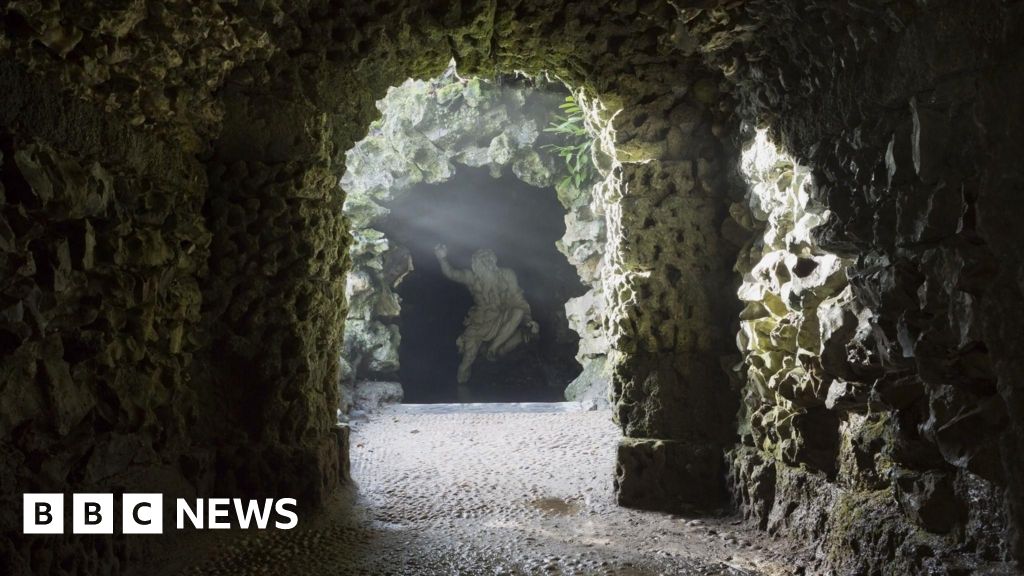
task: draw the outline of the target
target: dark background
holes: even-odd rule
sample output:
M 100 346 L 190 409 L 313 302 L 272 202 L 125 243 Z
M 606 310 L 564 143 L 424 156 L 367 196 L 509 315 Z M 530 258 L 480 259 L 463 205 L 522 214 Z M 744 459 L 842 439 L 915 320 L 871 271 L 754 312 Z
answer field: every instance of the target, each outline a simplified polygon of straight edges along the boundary
M 455 342 L 463 329 L 463 321 L 473 301 L 468 289 L 443 277 L 433 252 L 434 246 L 442 242 L 449 247 L 449 261 L 455 268 L 468 268 L 472 252 L 488 247 L 498 255 L 498 266 L 514 270 L 540 328 L 540 337 L 495 362 L 486 361 L 482 352 L 473 367 L 473 375 L 468 385 L 472 402 L 560 401 L 565 388 L 581 371 L 574 358 L 579 337 L 569 329 L 564 312 L 565 301 L 586 291 L 566 258 L 555 248 L 555 242 L 565 233 L 564 212 L 553 189 L 533 188 L 509 174 L 495 180 L 487 169 L 462 167 L 450 181 L 437 185 L 420 185 L 389 206 L 392 212 L 379 226 L 394 243 L 409 248 L 415 268 L 397 289 L 402 299 L 401 325 L 400 376 L 407 403 L 457 402 L 456 374 L 460 358 Z

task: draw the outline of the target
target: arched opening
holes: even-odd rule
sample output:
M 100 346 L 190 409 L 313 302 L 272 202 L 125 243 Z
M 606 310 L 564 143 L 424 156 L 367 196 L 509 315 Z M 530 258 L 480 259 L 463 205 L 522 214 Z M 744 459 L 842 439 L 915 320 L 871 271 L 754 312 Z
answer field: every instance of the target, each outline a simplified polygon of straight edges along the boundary
M 353 223 L 354 267 L 348 282 L 349 310 L 343 359 L 342 408 L 373 409 L 378 403 L 403 399 L 405 403 L 486 402 L 551 402 L 586 399 L 592 406 L 607 405 L 608 376 L 602 369 L 606 352 L 591 343 L 603 334 L 605 321 L 598 307 L 577 304 L 602 299 L 601 269 L 605 247 L 604 219 L 595 190 L 601 179 L 593 164 L 593 133 L 588 133 L 583 111 L 564 85 L 541 76 L 511 75 L 494 79 L 460 78 L 453 65 L 440 76 L 426 81 L 409 80 L 391 89 L 377 105 L 383 115 L 348 153 L 348 169 L 341 183 L 348 193 L 346 210 Z M 477 256 L 485 251 L 497 257 L 495 275 L 477 273 Z
M 217 131 L 206 134 L 210 145 L 191 148 L 166 162 L 185 173 L 172 183 L 188 182 L 189 204 L 176 204 L 160 194 L 147 209 L 183 212 L 148 228 L 124 244 L 108 229 L 104 251 L 116 245 L 120 258 L 139 257 L 140 292 L 150 305 L 180 291 L 184 305 L 166 311 L 165 332 L 155 331 L 143 313 L 126 343 L 110 349 L 143 354 L 145 341 L 171 355 L 136 358 L 158 405 L 138 427 L 140 437 L 166 447 L 168 467 L 181 469 L 183 489 L 202 493 L 293 494 L 311 508 L 330 500 L 348 464 L 346 430 L 334 426 L 345 276 L 360 255 L 349 247 L 348 232 L 357 228 L 344 219 L 338 175 L 355 167 L 342 153 L 368 130 L 373 99 L 406 75 L 427 76 L 438 71 L 453 53 L 444 33 L 440 45 L 410 47 L 416 41 L 402 38 L 402 55 L 352 71 L 325 53 L 297 67 L 290 58 L 302 52 L 284 48 L 254 66 L 240 66 L 217 94 L 217 109 L 204 111 L 203 123 L 216 119 Z M 601 469 L 584 476 L 569 457 L 520 471 L 515 481 L 528 486 L 539 476 L 578 474 L 603 489 L 602 494 L 532 498 L 529 491 L 514 492 L 519 512 L 565 514 L 570 525 L 582 514 L 619 510 L 619 527 L 641 518 L 614 507 L 616 502 L 636 507 L 688 511 L 714 509 L 722 504 L 721 447 L 728 442 L 731 411 L 719 364 L 726 304 L 714 301 L 728 278 L 729 254 L 718 245 L 718 188 L 725 172 L 715 108 L 704 97 L 708 83 L 668 64 L 639 85 L 614 84 L 633 75 L 608 61 L 600 63 L 603 76 L 576 70 L 573 58 L 524 42 L 529 70 L 540 71 L 542 61 L 561 62 L 568 76 L 606 97 L 610 110 L 585 91 L 588 121 L 599 125 L 597 145 L 604 156 L 595 195 L 558 195 L 570 217 L 590 223 L 564 247 L 572 254 L 580 278 L 602 286 L 602 292 L 577 299 L 568 317 L 587 329 L 578 351 L 591 361 L 581 374 L 610 380 L 617 424 L 627 437 L 606 445 L 555 427 L 535 436 L 528 425 L 515 428 L 526 450 L 541 436 L 556 459 L 562 449 L 581 457 L 601 456 Z M 668 562 L 679 572 L 688 559 L 667 560 L 648 546 L 652 540 L 634 541 L 628 559 L 613 559 L 618 568 Z M 173 438 L 164 437 L 156 415 L 171 418 Z M 202 328 L 194 338 L 177 337 L 186 322 Z M 175 370 L 146 373 L 150 362 L 175 366 Z M 666 89 L 668 77 L 688 85 L 686 90 Z M 495 67 L 510 72 L 518 68 L 513 58 Z M 613 26 L 644 26 L 628 16 Z M 119 373 L 117 383 L 134 381 L 135 372 Z M 349 38 L 345 23 L 330 38 Z M 584 550 L 561 564 L 583 562 Z M 482 60 L 462 55 L 479 72 Z M 158 179 L 161 192 L 175 187 Z M 63 162 L 44 162 L 48 166 L 63 170 Z M 102 399 L 116 406 L 115 393 Z M 586 249 L 597 243 L 605 252 Z
M 461 316 L 442 312 L 439 303 L 464 310 L 472 304 L 461 291 L 438 300 L 436 292 L 452 288 L 451 279 L 441 272 L 434 246 L 446 243 L 451 266 L 464 269 L 483 238 L 507 236 L 506 245 L 544 223 L 537 211 L 555 211 L 565 226 L 541 225 L 563 235 L 557 247 L 589 290 L 583 295 L 561 292 L 556 307 L 579 336 L 573 350 L 583 367 L 567 392 L 597 404 L 610 391 L 616 410 L 566 414 L 547 408 L 505 410 L 399 407 L 351 419 L 353 475 L 372 515 L 385 522 L 418 522 L 417 518 L 467 518 L 465 530 L 506 522 L 498 508 L 524 521 L 508 526 L 501 537 L 540 541 L 539 547 L 578 556 L 553 560 L 548 569 L 590 564 L 576 543 L 596 537 L 611 521 L 635 522 L 614 504 L 694 515 L 723 513 L 724 479 L 722 448 L 728 441 L 734 407 L 718 357 L 729 301 L 717 297 L 727 285 L 730 249 L 717 238 L 721 206 L 714 189 L 724 181 L 718 141 L 713 138 L 710 103 L 680 95 L 659 104 L 691 122 L 692 142 L 679 132 L 649 147 L 643 138 L 666 138 L 658 128 L 649 133 L 648 115 L 608 110 L 581 91 L 573 94 L 589 106 L 585 116 L 601 170 L 593 186 L 581 187 L 568 175 L 553 177 L 564 164 L 544 156 L 546 142 L 534 136 L 549 122 L 544 116 L 519 123 L 502 122 L 459 133 L 459 123 L 472 115 L 488 117 L 488 95 L 517 87 L 502 80 L 462 79 L 451 70 L 448 80 L 409 81 L 395 87 L 377 104 L 382 116 L 370 125 L 367 137 L 348 152 L 343 186 L 354 238 L 345 352 L 355 400 L 359 402 L 361 375 L 376 379 L 384 375 L 413 372 L 430 386 L 457 373 L 456 358 L 439 359 L 461 328 Z M 563 286 L 550 264 L 539 266 L 535 247 L 498 255 L 522 276 Z M 506 229 L 497 225 L 465 235 L 463 214 L 498 212 L 513 222 L 534 211 L 532 221 Z M 503 186 L 496 176 L 521 180 L 519 207 L 504 207 L 479 191 Z M 437 373 L 425 375 L 417 355 L 417 305 L 432 314 L 426 360 Z M 686 560 L 668 558 L 652 563 L 631 551 L 609 563 L 619 569 L 634 563 L 659 570 L 682 571 Z M 605 520 L 580 528 L 573 518 L 600 510 Z M 516 570 L 498 558 L 478 561 L 481 569 Z M 550 520 L 543 537 L 529 533 L 536 515 Z M 517 112 L 531 96 L 495 97 L 496 102 L 514 101 Z M 501 364 L 476 363 L 473 374 L 496 378 L 486 370 Z M 550 247 L 554 238 L 539 232 L 529 240 Z M 431 114 L 441 108 L 455 119 L 439 122 Z M 609 434 L 613 417 L 627 437 Z M 491 498 L 497 494 L 511 495 L 498 507 Z M 459 113 L 460 105 L 474 109 L 468 117 Z M 530 305 L 544 300 L 538 288 Z M 626 134 L 621 158 L 616 144 Z M 475 184 L 460 185 L 460 173 Z M 447 536 L 458 541 L 459 526 Z
M 347 319 L 346 279 L 368 272 L 373 243 L 342 210 L 359 192 L 337 181 L 359 167 L 344 153 L 378 127 L 376 102 L 408 78 L 435 78 L 456 58 L 472 92 L 472 79 L 549 70 L 572 85 L 594 130 L 600 176 L 591 198 L 554 193 L 569 217 L 590 223 L 562 247 L 588 292 L 570 301 L 565 316 L 579 336 L 580 376 L 566 389 L 609 392 L 615 435 L 572 435 L 554 418 L 501 417 L 502 425 L 420 429 L 415 418 L 400 418 L 380 437 L 428 447 L 371 469 L 402 483 L 389 493 L 409 514 L 366 516 L 335 510 L 295 532 L 245 541 L 214 573 L 449 573 L 480 566 L 506 572 L 730 573 L 746 549 L 722 523 L 703 533 L 689 516 L 736 507 L 759 529 L 814 547 L 808 574 L 1017 573 L 1024 545 L 1024 410 L 1022 181 L 1024 94 L 1020 2 L 559 1 L 472 2 L 6 2 L 0 9 L 0 479 L 1 572 L 16 574 L 126 572 L 169 539 L 21 534 L 19 493 L 165 493 L 165 497 L 297 498 L 310 521 L 348 487 L 348 428 L 337 424 L 343 327 L 366 323 L 368 377 L 403 355 L 388 326 L 402 321 L 378 289 L 371 316 Z M 752 201 L 740 172 L 746 124 L 760 124 L 793 157 L 760 182 L 784 194 Z M 479 440 L 501 450 L 465 478 L 457 466 Z M 557 475 L 589 477 L 594 491 L 557 492 Z M 429 147 L 415 145 L 396 155 L 431 170 Z M 808 190 L 791 186 L 803 167 L 815 178 Z M 497 482 L 488 474 L 518 462 L 525 466 Z M 687 519 L 640 512 L 636 508 L 670 511 Z M 606 457 L 598 474 L 583 461 Z

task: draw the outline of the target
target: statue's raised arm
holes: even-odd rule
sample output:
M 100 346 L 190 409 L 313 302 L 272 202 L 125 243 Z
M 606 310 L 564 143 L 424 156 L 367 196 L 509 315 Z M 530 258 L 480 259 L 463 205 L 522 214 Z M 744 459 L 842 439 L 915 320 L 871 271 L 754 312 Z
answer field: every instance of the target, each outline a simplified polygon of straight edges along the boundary
M 457 269 L 451 266 L 447 259 L 448 250 L 445 244 L 438 244 L 434 249 L 435 255 L 440 265 L 442 273 L 449 279 L 456 282 L 468 285 L 472 278 L 472 272 L 468 270 L 463 270 Z

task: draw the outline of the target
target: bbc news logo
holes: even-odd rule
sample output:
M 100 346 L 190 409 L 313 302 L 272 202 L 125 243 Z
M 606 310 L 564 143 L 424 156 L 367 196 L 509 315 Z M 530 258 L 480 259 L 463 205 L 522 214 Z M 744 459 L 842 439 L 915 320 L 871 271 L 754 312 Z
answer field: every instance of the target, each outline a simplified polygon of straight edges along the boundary
M 289 530 L 298 525 L 298 517 L 295 510 L 298 501 L 293 498 L 253 500 L 219 498 L 197 499 L 193 502 L 180 498 L 175 501 L 175 527 L 180 530 L 189 527 L 197 529 L 228 529 L 236 525 L 243 529 L 266 529 L 271 526 L 277 529 Z M 115 508 L 114 495 L 105 493 L 76 493 L 72 495 L 71 534 L 113 534 L 115 530 Z M 123 534 L 163 534 L 163 495 L 158 493 L 126 493 L 121 496 L 120 529 Z M 24 493 L 23 498 L 23 534 L 63 534 L 65 521 L 65 495 L 61 493 Z

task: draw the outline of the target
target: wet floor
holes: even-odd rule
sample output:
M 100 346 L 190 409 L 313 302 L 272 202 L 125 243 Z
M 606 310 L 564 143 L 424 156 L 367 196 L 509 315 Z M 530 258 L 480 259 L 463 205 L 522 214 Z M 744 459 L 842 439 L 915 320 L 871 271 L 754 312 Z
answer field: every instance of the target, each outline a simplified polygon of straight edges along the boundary
M 445 409 L 436 407 L 425 409 L 395 407 L 352 426 L 352 473 L 359 490 L 320 518 L 304 519 L 299 529 L 242 535 L 227 542 L 202 566 L 186 570 L 187 574 L 461 575 L 730 575 L 791 574 L 793 560 L 760 532 L 748 530 L 730 517 L 697 519 L 623 509 L 615 505 L 612 484 L 617 431 L 608 412 L 585 412 L 566 407 Z

